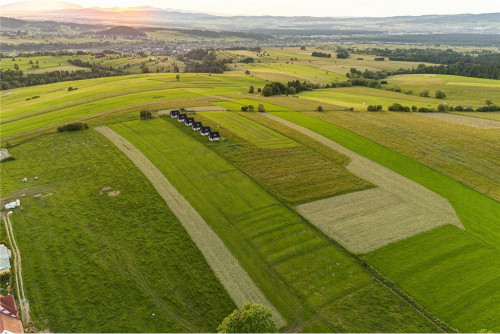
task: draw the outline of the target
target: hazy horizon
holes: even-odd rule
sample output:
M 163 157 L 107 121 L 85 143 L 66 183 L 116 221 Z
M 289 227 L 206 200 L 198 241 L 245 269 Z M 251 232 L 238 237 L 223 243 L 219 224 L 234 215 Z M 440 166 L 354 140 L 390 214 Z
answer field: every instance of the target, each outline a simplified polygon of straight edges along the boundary
M 365 0 L 354 0 L 349 2 L 316 0 L 305 1 L 289 0 L 267 0 L 264 6 L 257 6 L 254 1 L 219 0 L 215 1 L 195 0 L 172 0 L 168 1 L 156 0 L 108 0 L 104 1 L 90 0 L 81 0 L 77 1 L 59 1 L 79 5 L 86 8 L 96 7 L 105 8 L 119 7 L 124 9 L 128 7 L 149 6 L 158 8 L 223 15 L 251 15 L 262 16 L 266 15 L 279 16 L 305 16 L 328 17 L 374 17 L 430 15 L 473 14 L 491 13 L 500 11 L 500 6 L 497 1 L 487 0 L 476 0 L 473 5 L 458 3 L 454 1 L 445 1 L 437 2 L 429 0 L 423 0 L 419 2 L 408 3 L 394 0 L 388 0 L 376 2 Z M 19 3 L 24 1 L 0 0 L 0 5 Z M 50 9 L 49 1 L 40 4 Z

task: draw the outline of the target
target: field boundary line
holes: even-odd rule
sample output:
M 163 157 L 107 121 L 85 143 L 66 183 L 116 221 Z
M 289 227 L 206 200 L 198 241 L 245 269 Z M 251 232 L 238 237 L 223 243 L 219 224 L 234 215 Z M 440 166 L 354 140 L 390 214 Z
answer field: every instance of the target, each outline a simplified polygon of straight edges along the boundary
M 378 187 L 319 200 L 299 205 L 297 209 L 300 213 L 318 226 L 324 233 L 334 238 L 351 251 L 358 253 L 367 253 L 383 246 L 444 225 L 450 224 L 463 230 L 464 228 L 455 211 L 447 199 L 427 188 L 345 147 L 330 139 L 304 127 L 266 112 L 266 116 L 306 135 L 324 145 L 352 159 L 345 168 Z M 360 207 L 354 205 L 352 199 L 362 200 L 367 195 L 375 192 L 400 206 L 401 214 L 407 211 L 415 214 L 413 219 L 403 222 L 398 226 L 392 226 L 389 218 L 393 215 L 398 214 L 398 210 L 391 212 L 387 208 L 383 210 L 363 212 Z M 381 233 L 374 235 L 363 229 L 374 227 L 375 222 Z M 344 217 L 345 211 L 331 210 L 345 207 L 351 214 Z M 361 221 L 362 225 L 349 224 L 353 219 Z M 361 201 L 360 203 L 369 204 Z
M 25 296 L 23 280 L 22 273 L 22 268 L 21 257 L 20 252 L 15 239 L 14 234 L 9 216 L 5 215 L 2 215 L 2 219 L 4 220 L 7 236 L 11 246 L 14 256 L 14 269 L 16 284 L 16 288 L 17 296 L 19 304 L 19 308 L 24 325 L 31 323 L 31 319 L 30 314 L 29 305 Z
M 164 200 L 168 206 L 181 223 L 206 260 L 209 265 L 239 309 L 246 302 L 254 302 L 269 307 L 272 311 L 274 319 L 279 327 L 284 327 L 286 322 L 279 312 L 258 287 L 224 243 L 193 207 L 173 185 L 168 180 L 158 168 L 141 152 L 123 137 L 106 126 L 101 126 L 94 129 L 100 133 L 108 139 L 131 160 L 134 165 L 143 173 Z

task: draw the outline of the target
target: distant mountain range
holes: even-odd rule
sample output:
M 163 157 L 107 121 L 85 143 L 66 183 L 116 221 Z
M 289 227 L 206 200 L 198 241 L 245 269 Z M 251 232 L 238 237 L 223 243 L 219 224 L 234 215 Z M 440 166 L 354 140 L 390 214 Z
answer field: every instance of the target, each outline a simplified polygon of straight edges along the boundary
M 173 27 L 185 27 L 202 29 L 225 30 L 256 31 L 270 33 L 277 31 L 282 34 L 288 31 L 297 34 L 301 32 L 327 31 L 334 30 L 370 31 L 377 32 L 383 31 L 393 34 L 418 33 L 477 33 L 500 34 L 500 13 L 445 15 L 404 16 L 380 18 L 367 17 L 355 18 L 314 17 L 305 16 L 295 17 L 273 16 L 224 16 L 201 13 L 196 13 L 170 9 L 162 9 L 146 6 L 126 8 L 86 8 L 67 2 L 26 1 L 0 6 L 1 16 L 31 20 L 49 20 L 89 24 Z M 1 26 L 5 27 L 2 21 Z

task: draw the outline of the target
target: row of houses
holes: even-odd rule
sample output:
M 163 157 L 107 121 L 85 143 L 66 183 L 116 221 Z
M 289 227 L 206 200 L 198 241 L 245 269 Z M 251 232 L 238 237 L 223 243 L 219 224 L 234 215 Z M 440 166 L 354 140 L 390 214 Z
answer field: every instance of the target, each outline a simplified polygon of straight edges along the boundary
M 181 111 L 176 109 L 170 111 L 170 117 L 176 119 L 180 122 L 182 122 L 187 126 L 192 127 L 193 131 L 199 131 L 202 136 L 208 136 L 210 141 L 220 141 L 220 135 L 218 131 L 212 131 L 209 126 L 203 126 L 202 122 L 196 122 L 194 118 L 189 117 L 185 114 L 180 112 Z

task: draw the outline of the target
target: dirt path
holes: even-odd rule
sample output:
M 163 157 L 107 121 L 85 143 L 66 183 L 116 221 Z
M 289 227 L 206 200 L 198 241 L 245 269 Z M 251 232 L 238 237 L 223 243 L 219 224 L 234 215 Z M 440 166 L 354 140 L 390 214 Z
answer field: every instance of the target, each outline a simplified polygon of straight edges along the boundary
M 370 160 L 315 132 L 271 114 L 265 114 L 270 118 L 294 129 L 349 157 L 351 161 L 347 167 L 353 173 L 378 186 L 377 188 L 324 199 L 298 206 L 297 210 L 325 233 L 336 240 L 348 249 L 356 253 L 366 253 L 388 244 L 432 229 L 447 224 L 451 224 L 464 229 L 453 208 L 446 199 L 415 182 L 385 167 Z
M 286 322 L 277 310 L 268 300 L 218 236 L 191 205 L 182 195 L 166 178 L 158 168 L 142 153 L 124 138 L 106 126 L 94 128 L 106 137 L 130 159 L 134 164 L 148 179 L 180 222 L 200 250 L 209 265 L 239 309 L 246 302 L 254 302 L 268 307 L 272 310 L 275 321 L 282 327 L 286 325 Z
M 21 314 L 21 318 L 24 325 L 31 323 L 30 313 L 29 306 L 28 302 L 25 296 L 23 280 L 22 271 L 21 255 L 16 242 L 13 231 L 11 222 L 9 216 L 3 214 L 2 218 L 4 221 L 8 238 L 9 241 L 12 247 L 12 251 L 14 256 L 14 270 L 16 285 L 17 298 L 19 305 L 19 310 Z
M 500 122 L 498 121 L 481 118 L 471 116 L 461 115 L 446 113 L 417 113 L 419 115 L 430 118 L 451 122 L 457 124 L 473 127 L 485 129 L 489 129 L 500 128 Z

